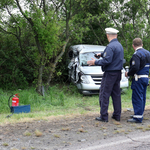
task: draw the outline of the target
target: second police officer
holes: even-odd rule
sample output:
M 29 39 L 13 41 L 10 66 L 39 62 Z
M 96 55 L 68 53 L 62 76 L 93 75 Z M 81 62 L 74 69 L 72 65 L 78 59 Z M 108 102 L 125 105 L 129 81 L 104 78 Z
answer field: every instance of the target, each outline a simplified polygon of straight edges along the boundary
M 143 44 L 141 39 L 139 38 L 135 38 L 133 41 L 133 45 L 132 43 L 133 48 L 135 51 L 130 61 L 130 65 L 129 72 L 127 72 L 125 73 L 126 77 L 131 76 L 133 76 L 131 88 L 132 90 L 132 103 L 134 111 L 134 115 L 130 117 L 132 117 L 132 119 L 128 119 L 127 122 L 136 123 L 141 123 L 143 119 L 143 117 L 146 101 L 146 92 L 149 81 L 148 74 L 149 76 L 149 70 L 150 66 L 148 62 L 150 58 L 150 54 L 149 51 L 148 51 L 143 48 Z

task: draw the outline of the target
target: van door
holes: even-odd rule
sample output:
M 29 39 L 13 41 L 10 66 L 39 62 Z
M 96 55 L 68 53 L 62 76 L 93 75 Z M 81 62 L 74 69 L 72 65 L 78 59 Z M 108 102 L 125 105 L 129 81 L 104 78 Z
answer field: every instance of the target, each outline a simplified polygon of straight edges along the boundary
M 68 66 L 69 70 L 69 78 L 73 83 L 77 83 L 79 79 L 78 72 L 79 74 L 78 67 L 79 64 L 78 57 L 77 55 L 76 57 L 71 59 L 71 61 Z

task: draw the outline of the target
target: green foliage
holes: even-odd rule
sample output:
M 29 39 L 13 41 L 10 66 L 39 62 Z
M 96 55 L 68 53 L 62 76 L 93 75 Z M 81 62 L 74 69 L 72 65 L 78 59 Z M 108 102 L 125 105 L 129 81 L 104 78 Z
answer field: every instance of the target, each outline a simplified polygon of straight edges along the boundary
M 59 34 L 60 26 L 57 25 L 57 21 L 56 16 L 55 16 L 53 11 L 49 11 L 47 15 L 45 16 L 43 16 L 41 10 L 40 12 L 38 11 L 40 13 L 34 13 L 32 14 L 32 18 L 34 18 L 34 27 L 38 35 L 38 38 L 40 42 L 43 47 L 43 49 L 45 52 L 46 57 L 49 57 L 44 59 L 50 59 L 53 57 L 53 53 L 55 56 L 57 53 L 57 51 L 61 44 L 61 42 L 59 42 L 58 38 Z
M 39 86 L 47 84 L 49 76 L 52 75 L 51 83 L 66 81 L 68 72 L 67 67 L 67 50 L 70 45 L 81 44 L 92 44 L 107 45 L 108 41 L 105 34 L 105 27 L 115 27 L 120 31 L 118 37 L 119 40 L 124 48 L 124 56 L 127 61 L 125 65 L 129 65 L 130 59 L 133 53 L 132 40 L 136 37 L 141 37 L 143 40 L 144 47 L 150 51 L 149 47 L 150 37 L 150 21 L 149 17 L 150 13 L 149 9 L 150 5 L 149 0 L 134 0 L 130 1 L 116 0 L 74 0 L 66 0 L 63 4 L 61 0 L 51 1 L 46 1 L 45 6 L 38 1 L 24 0 L 20 6 L 25 6 L 21 13 L 17 2 L 13 0 L 1 0 L 0 3 L 0 43 L 0 67 L 1 71 L 0 76 L 0 87 L 7 89 L 13 88 L 15 89 L 19 88 L 23 89 L 32 84 L 36 84 L 39 80 L 39 76 L 41 76 Z M 62 57 L 57 60 L 57 58 L 62 51 L 64 42 L 68 37 L 70 40 Z M 39 70 L 43 70 L 40 73 Z
M 80 95 L 77 90 L 73 85 L 67 86 L 55 85 L 50 87 L 48 92 L 47 93 L 46 92 L 44 97 L 40 95 L 37 94 L 35 88 L 26 89 L 22 90 L 20 89 L 13 91 L 5 91 L 1 89 L 0 90 L 0 98 L 1 106 L 0 104 L 1 113 L 8 113 L 10 112 L 8 104 L 9 97 L 14 94 L 19 93 L 19 105 L 29 105 L 30 103 L 31 108 L 31 112 L 39 111 L 43 111 L 50 110 L 51 107 L 56 106 L 62 106 L 67 107 L 65 106 L 69 104 L 67 104 L 69 99 L 70 95 L 79 96 L 81 96 Z M 10 99 L 10 105 L 11 107 L 12 96 Z
M 1 71 L 0 80 L 0 87 L 6 89 L 24 88 L 26 88 L 28 85 L 28 79 L 27 79 L 29 75 L 24 73 L 26 72 L 25 71 L 26 63 L 24 58 L 23 60 L 17 44 L 16 39 L 13 39 L 11 35 L 9 37 L 5 37 L 7 36 L 1 34 L 1 41 L 0 48 L 1 46 L 0 53 L 0 67 Z
M 58 84 L 58 85 L 51 86 L 51 87 L 48 91 L 48 93 L 45 93 L 45 97 L 43 97 L 37 94 L 34 88 L 27 89 L 25 90 L 5 91 L 1 89 L 0 90 L 0 98 L 1 106 L 0 104 L 1 114 L 1 118 L 7 116 L 7 114 L 10 114 L 10 110 L 8 104 L 8 100 L 10 96 L 19 93 L 19 105 L 29 105 L 30 103 L 31 111 L 31 112 L 27 114 L 15 114 L 11 117 L 18 119 L 27 118 L 27 117 L 31 118 L 35 118 L 41 116 L 42 119 L 46 116 L 56 115 L 75 114 L 80 114 L 89 112 L 87 111 L 98 113 L 100 109 L 99 106 L 99 95 L 87 96 L 80 95 L 77 89 L 74 85 L 69 85 L 65 84 L 65 85 Z M 129 89 L 127 89 L 125 93 L 121 95 L 122 103 L 122 109 L 132 108 L 132 103 L 131 99 L 132 95 L 132 91 L 130 87 Z M 147 92 L 147 100 L 146 105 L 150 105 L 150 87 L 148 87 Z M 111 99 L 110 98 L 109 111 L 113 111 L 113 108 Z M 10 100 L 10 104 L 11 106 L 11 102 L 12 96 Z
M 105 45 L 108 43 L 104 30 L 106 27 L 106 25 L 109 25 L 109 20 L 108 20 L 106 15 L 105 14 L 105 9 L 108 9 L 109 5 L 109 1 L 99 1 L 95 0 L 97 1 L 84 1 L 84 6 L 83 8 L 81 4 L 82 10 L 82 12 L 78 13 L 74 16 L 70 22 L 72 28 L 70 29 L 77 31 L 72 33 L 73 40 L 77 40 L 74 42 L 77 44 L 81 43 L 90 44 L 96 44 Z M 100 35 L 102 36 L 99 36 Z

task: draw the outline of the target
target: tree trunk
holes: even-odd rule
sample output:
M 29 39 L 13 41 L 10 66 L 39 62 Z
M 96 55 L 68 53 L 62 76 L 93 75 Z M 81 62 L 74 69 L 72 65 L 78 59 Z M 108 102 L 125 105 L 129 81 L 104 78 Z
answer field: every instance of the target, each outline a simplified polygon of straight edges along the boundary
M 42 76 L 44 68 L 44 65 L 42 65 L 39 67 L 38 74 L 38 78 L 36 91 L 41 95 L 43 95 L 42 91 L 42 87 L 43 83 Z
M 66 40 L 66 42 L 64 46 L 63 47 L 62 51 L 61 52 L 56 58 L 52 67 L 51 71 L 50 71 L 48 79 L 46 85 L 46 92 L 48 90 L 52 76 L 54 72 L 59 59 L 61 58 L 65 51 L 67 45 L 69 41 L 69 36 Z

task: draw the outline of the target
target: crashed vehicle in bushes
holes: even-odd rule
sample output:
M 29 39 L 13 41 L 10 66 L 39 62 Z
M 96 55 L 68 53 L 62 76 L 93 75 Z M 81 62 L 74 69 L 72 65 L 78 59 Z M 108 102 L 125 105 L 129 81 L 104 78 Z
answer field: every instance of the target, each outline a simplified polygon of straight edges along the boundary
M 104 72 L 102 71 L 101 66 L 89 66 L 87 63 L 88 60 L 92 60 L 90 59 L 93 58 L 97 59 L 93 56 L 96 54 L 103 52 L 106 47 L 107 46 L 89 45 L 73 45 L 75 46 L 71 46 L 68 53 L 70 60 L 70 62 L 68 66 L 69 72 L 68 76 L 69 76 L 70 81 L 74 83 L 77 87 L 80 93 L 81 93 L 84 95 L 86 95 L 99 94 L 99 90 L 100 88 L 101 82 L 103 75 Z M 123 67 L 122 72 L 122 78 L 120 83 L 120 87 L 121 89 L 126 88 L 129 86 L 128 80 L 125 76 L 125 70 Z M 102 59 L 101 57 L 98 59 Z

